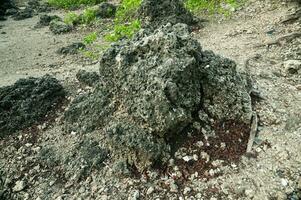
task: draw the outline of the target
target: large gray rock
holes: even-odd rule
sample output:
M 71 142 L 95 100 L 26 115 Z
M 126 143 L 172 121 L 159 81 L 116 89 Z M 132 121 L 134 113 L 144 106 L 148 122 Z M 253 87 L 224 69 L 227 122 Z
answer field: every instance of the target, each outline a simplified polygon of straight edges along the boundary
M 191 13 L 185 9 L 183 2 L 180 0 L 143 0 L 141 6 L 139 10 L 139 17 L 142 21 L 142 26 L 147 27 L 157 28 L 168 23 L 174 24 L 179 23 L 184 23 L 190 25 L 194 25 L 198 22 L 197 21 Z
M 217 121 L 223 121 L 232 120 L 238 123 L 250 123 L 251 115 L 251 100 L 242 77 L 236 72 L 236 64 L 230 60 L 216 55 L 208 51 L 203 51 L 199 43 L 190 36 L 188 26 L 183 24 L 168 24 L 154 31 L 142 30 L 130 41 L 112 47 L 105 52 L 100 61 L 100 72 L 101 80 L 93 92 L 77 97 L 65 114 L 66 122 L 66 127 L 68 131 L 88 132 L 97 129 L 106 134 L 115 157 L 126 160 L 129 164 L 135 165 L 139 170 L 143 170 L 158 161 L 167 161 L 171 146 L 165 142 L 179 134 L 185 134 L 185 129 L 196 121 L 203 125 L 210 121 L 209 117 Z
M 54 78 L 46 74 L 43 78 L 34 78 L 20 79 L 13 85 L 0 88 L 0 137 L 5 135 L 28 127 L 35 123 L 37 123 L 50 111 L 58 104 L 64 99 L 65 93 L 63 88 L 61 84 Z

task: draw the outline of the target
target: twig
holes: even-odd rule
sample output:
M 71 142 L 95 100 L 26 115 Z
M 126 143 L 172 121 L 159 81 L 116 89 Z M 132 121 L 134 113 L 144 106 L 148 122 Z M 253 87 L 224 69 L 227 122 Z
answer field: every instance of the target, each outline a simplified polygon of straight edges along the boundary
M 248 142 L 247 149 L 247 153 L 250 153 L 252 149 L 252 148 L 255 138 L 257 132 L 258 124 L 258 120 L 256 112 L 253 112 L 252 121 L 250 133 L 250 136 Z

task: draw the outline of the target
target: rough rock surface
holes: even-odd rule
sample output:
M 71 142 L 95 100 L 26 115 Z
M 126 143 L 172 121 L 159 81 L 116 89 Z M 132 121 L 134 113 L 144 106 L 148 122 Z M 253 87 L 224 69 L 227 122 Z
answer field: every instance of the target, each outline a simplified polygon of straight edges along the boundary
M 70 32 L 72 30 L 72 26 L 65 23 L 60 20 L 56 19 L 54 20 L 52 20 L 49 24 L 49 29 L 55 34 L 60 34 Z
M 50 110 L 64 98 L 65 94 L 64 90 L 60 83 L 54 78 L 48 75 L 46 75 L 41 78 L 33 78 L 21 79 L 13 85 L 0 88 L 0 137 L 2 137 L 6 134 L 28 127 L 42 119 Z
M 109 18 L 114 16 L 116 12 L 116 6 L 112 4 L 105 2 L 102 3 L 98 6 L 98 10 L 96 11 L 96 15 L 101 18 Z
M 8 0 L 1 0 L 0 7 L 0 20 L 4 20 L 5 19 L 4 16 L 6 15 L 6 11 L 9 9 L 15 9 L 16 7 L 13 2 L 14 1 Z
M 76 75 L 77 80 L 82 83 L 86 85 L 91 86 L 91 87 L 98 83 L 100 79 L 100 76 L 95 72 L 90 72 L 83 70 L 79 70 L 79 71 Z
M 79 53 L 77 52 L 81 49 L 84 49 L 86 47 L 85 44 L 84 44 L 80 42 L 76 42 L 72 44 L 65 47 L 60 48 L 57 52 L 60 54 L 74 54 Z
M 103 129 L 106 134 L 117 157 L 124 159 L 130 164 L 135 165 L 139 170 L 143 170 L 159 160 L 164 161 L 168 158 L 170 147 L 165 141 L 179 134 L 183 134 L 185 128 L 197 120 L 203 125 L 209 122 L 209 117 L 218 121 L 234 120 L 238 123 L 250 124 L 251 114 L 251 100 L 242 77 L 236 72 L 236 64 L 230 60 L 216 55 L 208 51 L 203 51 L 199 43 L 190 36 L 188 26 L 183 24 L 168 24 L 154 31 L 142 30 L 130 41 L 113 46 L 104 53 L 100 63 L 100 72 L 101 80 L 93 92 L 77 97 L 65 114 L 67 131 L 73 131 L 87 132 L 97 129 Z
M 40 19 L 37 25 L 37 26 L 41 27 L 46 26 L 48 26 L 52 20 L 61 20 L 61 18 L 59 16 L 55 15 L 42 15 L 41 14 Z
M 182 1 L 178 0 L 143 0 L 141 6 L 139 10 L 139 16 L 142 20 L 142 25 L 145 27 L 149 27 L 156 28 L 162 25 L 164 25 L 168 23 L 176 24 L 177 23 L 184 23 L 190 25 L 194 25 L 198 22 L 197 21 L 191 13 L 185 9 L 185 8 Z

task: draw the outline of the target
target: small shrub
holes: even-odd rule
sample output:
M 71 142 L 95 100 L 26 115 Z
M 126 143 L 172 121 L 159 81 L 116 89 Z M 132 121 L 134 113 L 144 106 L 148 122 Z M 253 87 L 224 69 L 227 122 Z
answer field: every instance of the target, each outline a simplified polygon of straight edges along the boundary
M 116 13 L 116 17 L 115 21 L 120 23 L 130 21 L 137 17 L 137 12 L 142 2 L 142 0 L 123 0 L 121 4 L 118 8 Z
M 104 1 L 105 0 L 48 0 L 48 3 L 51 5 L 62 8 L 67 9 L 80 7 L 78 6 L 82 5 L 95 5 L 100 3 Z
M 235 8 L 239 5 L 239 0 L 185 0 L 185 5 L 187 9 L 193 12 L 206 11 L 210 13 L 208 14 L 219 13 L 229 15 L 230 10 L 225 7 L 225 5 Z
M 106 35 L 105 38 L 106 41 L 114 42 L 119 40 L 123 38 L 131 38 L 136 32 L 140 30 L 141 26 L 141 24 L 139 20 L 135 20 L 131 22 L 126 24 L 118 24 L 114 26 L 114 30 L 113 33 Z
M 89 45 L 90 44 L 94 43 L 97 39 L 97 32 L 93 32 L 84 37 L 84 39 L 83 39 L 85 44 Z
M 77 14 L 73 12 L 69 12 L 64 18 L 64 22 L 69 25 L 73 25 L 78 24 L 80 19 L 78 15 Z
M 117 10 L 115 19 L 114 24 L 113 32 L 105 36 L 105 40 L 110 42 L 114 42 L 119 40 L 123 38 L 131 38 L 136 32 L 140 30 L 141 26 L 140 22 L 137 18 L 137 12 L 141 4 L 142 0 L 123 0 L 121 4 L 118 8 Z
M 89 24 L 95 20 L 96 18 L 96 10 L 95 10 L 91 8 L 86 8 L 88 9 L 85 9 L 82 15 L 80 15 L 81 24 Z

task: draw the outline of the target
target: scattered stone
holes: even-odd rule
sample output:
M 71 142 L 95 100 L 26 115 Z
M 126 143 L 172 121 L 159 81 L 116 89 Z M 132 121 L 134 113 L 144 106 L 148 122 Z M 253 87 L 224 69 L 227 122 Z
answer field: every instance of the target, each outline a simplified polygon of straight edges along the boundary
M 60 34 L 70 32 L 72 30 L 72 26 L 65 23 L 59 20 L 55 19 L 56 20 L 52 20 L 49 24 L 50 27 L 48 28 L 55 34 Z
M 32 124 L 37 123 L 44 118 L 46 114 L 50 111 L 59 103 L 63 100 L 65 96 L 65 92 L 61 84 L 54 78 L 49 75 L 46 75 L 40 78 L 31 78 L 33 77 L 18 80 L 14 85 L 0 88 L 0 137 L 3 137 L 5 134 L 14 132 L 18 130 L 21 130 L 32 125 Z
M 114 16 L 116 12 L 116 6 L 112 4 L 105 2 L 104 2 L 99 5 L 97 10 L 96 11 L 96 16 L 102 18 L 109 18 L 114 17 Z
M 26 182 L 22 180 L 23 181 L 18 181 L 16 182 L 14 187 L 13 188 L 13 192 L 19 192 L 25 189 L 26 185 Z
M 191 192 L 191 188 L 189 187 L 185 187 L 183 193 L 185 195 L 186 195 Z
M 175 182 L 171 182 L 170 185 L 170 191 L 174 193 L 177 193 L 178 191 L 178 187 Z
M 288 185 L 288 181 L 287 180 L 282 178 L 281 180 L 281 184 L 284 188 L 285 187 Z
M 58 16 L 56 15 L 41 15 L 39 21 L 37 25 L 38 27 L 49 26 L 50 22 L 54 20 L 56 20 L 60 21 L 62 19 Z
M 66 55 L 69 54 L 74 54 L 78 53 L 79 50 L 84 49 L 85 49 L 86 46 L 82 43 L 80 42 L 76 42 L 72 44 L 65 47 L 60 48 L 57 52 L 57 53 Z
M 149 187 L 146 193 L 148 195 L 152 194 L 155 190 L 155 188 L 151 186 L 152 187 Z
M 77 74 L 76 75 L 77 80 L 82 83 L 91 87 L 95 86 L 95 83 L 96 85 L 98 81 L 99 83 L 100 77 L 96 72 L 88 72 L 84 70 L 79 70 Z
M 17 20 L 21 20 L 33 17 L 34 11 L 30 8 L 26 8 L 28 7 L 24 8 L 26 9 L 20 10 L 14 15 L 13 14 L 13 19 Z
M 290 74 L 298 74 L 300 69 L 301 69 L 301 61 L 299 60 L 288 60 L 283 63 L 283 64 L 286 71 Z

